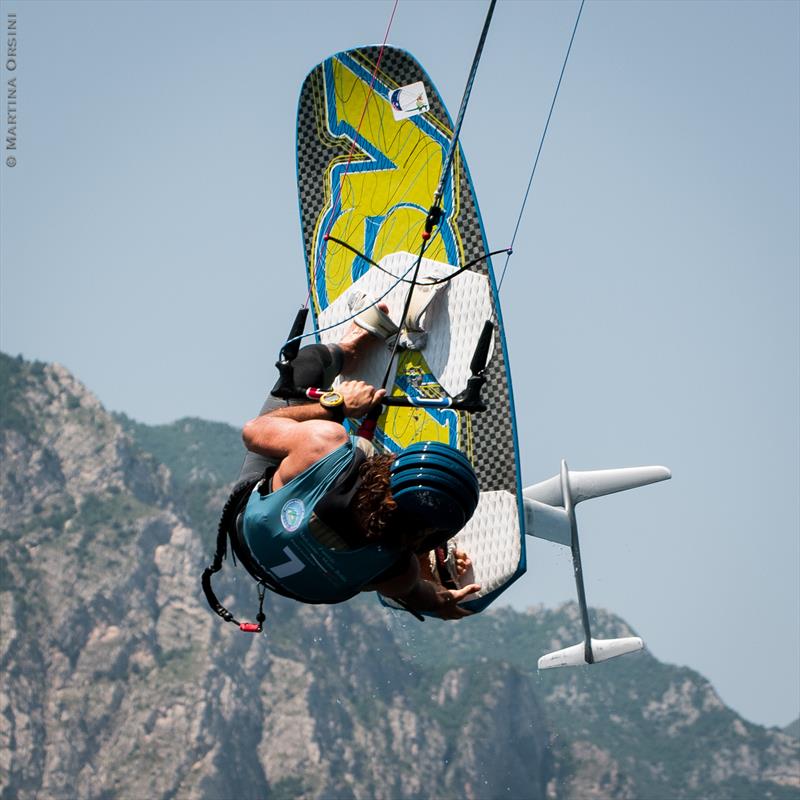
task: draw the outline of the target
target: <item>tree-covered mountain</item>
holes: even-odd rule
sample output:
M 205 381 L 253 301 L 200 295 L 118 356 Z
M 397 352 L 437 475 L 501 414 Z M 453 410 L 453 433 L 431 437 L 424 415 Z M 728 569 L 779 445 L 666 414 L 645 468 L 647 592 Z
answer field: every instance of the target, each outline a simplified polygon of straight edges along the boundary
M 170 495 L 176 507 L 185 515 L 187 523 L 200 535 L 207 547 L 213 549 L 217 519 L 228 492 L 228 488 L 240 469 L 245 453 L 240 432 L 227 424 L 186 417 L 170 424 L 151 426 L 136 422 L 124 414 L 115 414 L 114 418 L 141 450 L 150 454 L 169 468 Z
M 660 663 L 647 653 L 581 670 L 535 672 L 540 653 L 573 642 L 580 633 L 575 605 L 519 612 L 503 607 L 458 623 L 424 622 L 384 609 L 368 595 L 341 606 L 305 606 L 270 596 L 265 634 L 251 637 L 209 613 L 199 588 L 199 575 L 210 556 L 217 513 L 242 456 L 239 432 L 227 426 L 190 419 L 152 428 L 112 415 L 63 368 L 0 356 L 0 620 L 0 798 L 445 798 L 582 800 L 586 798 L 735 798 L 799 798 L 800 746 L 789 734 L 751 724 L 724 706 L 708 682 L 694 671 Z M 218 586 L 225 603 L 246 619 L 256 611 L 256 591 L 244 572 L 228 565 Z M 624 621 L 599 610 L 593 613 L 600 635 L 629 634 Z

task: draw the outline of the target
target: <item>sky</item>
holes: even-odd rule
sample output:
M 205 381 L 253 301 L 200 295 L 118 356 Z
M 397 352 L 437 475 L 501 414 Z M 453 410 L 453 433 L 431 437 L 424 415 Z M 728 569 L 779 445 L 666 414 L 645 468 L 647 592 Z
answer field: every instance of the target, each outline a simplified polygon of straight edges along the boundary
M 516 405 L 524 485 L 555 475 L 563 457 L 574 470 L 661 463 L 673 469 L 672 481 L 578 507 L 588 601 L 625 617 L 659 660 L 693 667 L 711 680 L 724 701 L 753 722 L 784 726 L 800 714 L 800 328 L 800 156 L 800 5 L 796 2 L 613 2 L 587 1 L 501 295 Z M 1 0 L 3 158 L 0 162 L 0 347 L 5 353 L 65 364 L 111 409 L 155 425 L 191 415 L 240 425 L 255 413 L 274 377 L 274 356 L 306 294 L 295 179 L 295 113 L 300 85 L 310 68 L 335 51 L 383 41 L 393 2 L 41 2 Z M 499 0 L 461 136 L 492 250 L 509 244 L 579 3 Z M 400 0 L 388 41 L 411 51 L 426 68 L 455 116 L 487 8 L 485 3 Z M 569 556 L 555 544 L 529 540 L 527 575 L 502 597 L 516 607 L 552 605 L 575 597 Z M 16 150 L 8 151 L 8 80 L 17 78 Z M 10 69 L 6 27 L 9 13 L 17 16 L 17 49 Z

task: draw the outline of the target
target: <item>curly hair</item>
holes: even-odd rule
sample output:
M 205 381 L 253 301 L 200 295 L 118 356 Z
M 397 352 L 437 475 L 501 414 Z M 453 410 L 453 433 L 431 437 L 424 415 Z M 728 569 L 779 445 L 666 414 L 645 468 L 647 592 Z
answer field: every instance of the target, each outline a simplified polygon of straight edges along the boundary
M 359 471 L 361 483 L 353 498 L 352 507 L 357 521 L 367 540 L 376 543 L 385 542 L 390 531 L 390 522 L 397 505 L 391 494 L 390 485 L 390 468 L 395 456 L 391 454 L 373 456 L 362 464 Z

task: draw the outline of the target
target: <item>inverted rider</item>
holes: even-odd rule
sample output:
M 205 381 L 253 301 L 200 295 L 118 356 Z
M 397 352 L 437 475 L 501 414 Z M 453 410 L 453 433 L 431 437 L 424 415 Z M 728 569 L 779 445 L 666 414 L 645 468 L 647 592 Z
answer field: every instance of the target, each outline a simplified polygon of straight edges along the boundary
M 269 396 L 259 416 L 245 424 L 242 437 L 248 452 L 239 480 L 223 514 L 222 526 L 227 527 L 236 556 L 255 579 L 278 593 L 309 603 L 338 603 L 364 591 L 376 590 L 413 612 L 428 612 L 449 620 L 471 614 L 458 604 L 481 589 L 472 582 L 460 588 L 448 588 L 429 565 L 429 553 L 452 538 L 470 519 L 478 502 L 479 484 L 468 459 L 456 449 L 438 442 L 419 442 L 397 454 L 378 454 L 369 440 L 347 434 L 342 421 L 362 417 L 380 402 L 386 392 L 361 381 L 342 381 L 327 402 L 291 402 Z M 292 364 L 296 386 L 329 386 L 340 372 L 353 374 L 363 350 L 374 336 L 381 337 L 391 325 L 384 307 L 373 306 L 358 317 L 338 345 L 312 345 L 301 349 Z M 450 547 L 450 565 L 457 578 L 463 577 L 471 564 L 467 555 Z

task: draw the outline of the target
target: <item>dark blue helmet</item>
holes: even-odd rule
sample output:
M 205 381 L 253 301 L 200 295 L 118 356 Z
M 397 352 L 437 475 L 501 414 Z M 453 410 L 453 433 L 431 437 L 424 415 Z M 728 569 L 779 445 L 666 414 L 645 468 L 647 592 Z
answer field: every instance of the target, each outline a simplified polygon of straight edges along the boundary
M 421 543 L 415 548 L 419 552 L 429 550 L 455 535 L 472 517 L 479 501 L 479 485 L 477 477 L 468 459 L 457 449 L 439 442 L 428 441 L 416 443 L 405 449 L 395 458 L 390 471 L 390 489 L 397 506 L 395 526 L 403 528 L 406 534 L 418 533 Z

